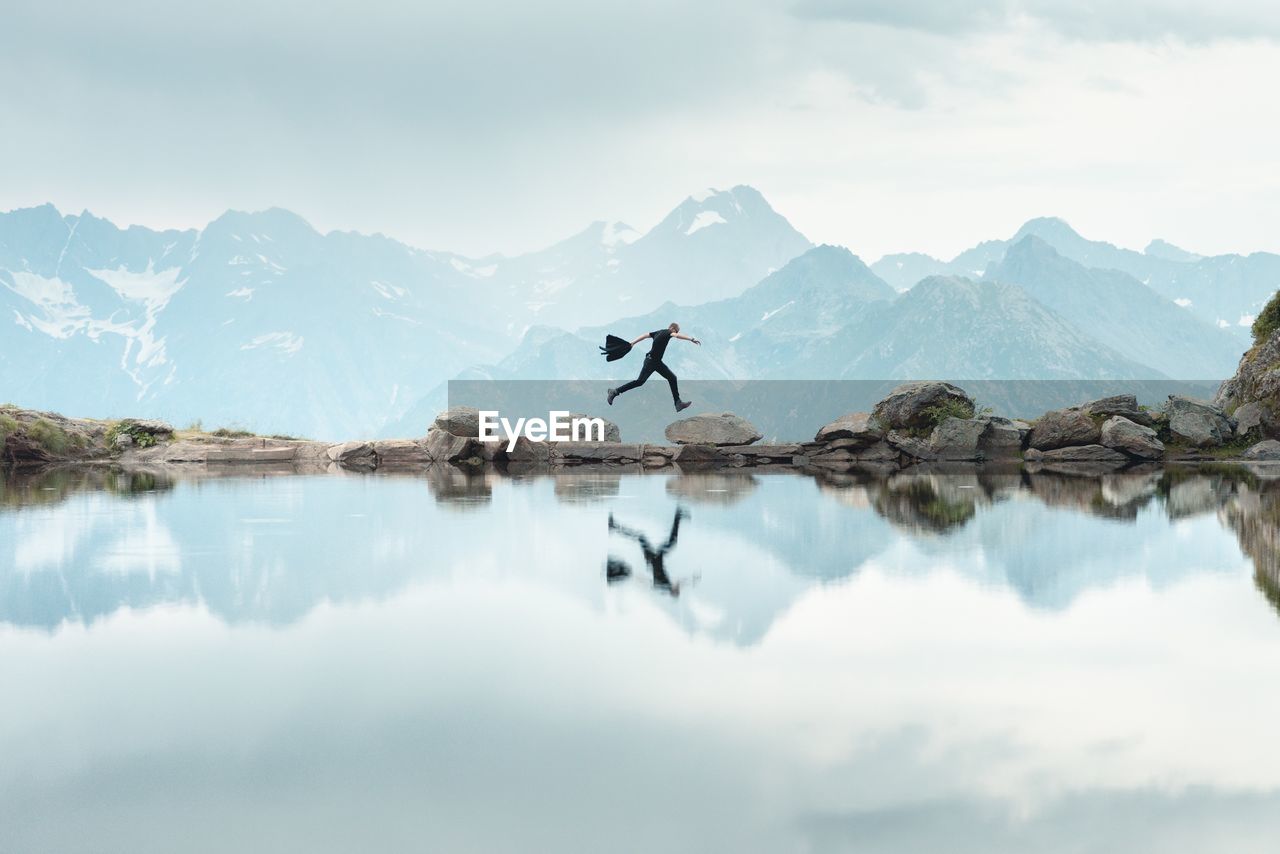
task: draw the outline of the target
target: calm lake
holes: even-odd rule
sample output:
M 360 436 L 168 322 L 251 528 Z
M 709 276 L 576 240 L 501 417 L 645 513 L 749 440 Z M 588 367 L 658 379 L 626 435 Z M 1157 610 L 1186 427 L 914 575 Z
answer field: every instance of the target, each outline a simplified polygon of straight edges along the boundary
M 453 469 L 409 476 L 251 476 L 186 478 L 78 470 L 0 477 L 0 852 L 862 852 L 1274 852 L 1280 828 L 1280 481 L 1247 469 L 1179 469 L 1113 476 L 949 473 L 811 477 L 789 473 L 468 475 Z

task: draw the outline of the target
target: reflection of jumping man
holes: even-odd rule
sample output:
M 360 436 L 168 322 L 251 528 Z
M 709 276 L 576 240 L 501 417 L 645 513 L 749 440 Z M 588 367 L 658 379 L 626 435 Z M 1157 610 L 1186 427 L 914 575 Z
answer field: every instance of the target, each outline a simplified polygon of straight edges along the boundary
M 617 396 L 644 384 L 654 372 L 666 378 L 670 386 L 676 411 L 681 411 L 692 404 L 680 399 L 677 377 L 662 360 L 671 338 L 690 341 L 696 345 L 702 344 L 697 338 L 679 335 L 680 324 L 672 322 L 667 329 L 654 331 L 643 335 L 630 342 L 632 346 L 646 339 L 652 339 L 651 349 L 645 356 L 641 371 L 637 379 L 616 388 L 608 390 L 607 401 L 611 406 Z
M 644 533 L 617 523 L 611 513 L 609 519 L 609 530 L 630 538 L 636 540 L 642 551 L 646 562 L 652 574 L 654 586 L 668 592 L 673 596 L 679 596 L 680 583 L 671 581 L 664 567 L 665 556 L 677 543 L 680 522 L 688 515 L 682 507 L 677 507 L 669 537 L 661 547 L 655 549 Z M 630 572 L 619 572 L 617 568 L 611 568 L 610 577 L 623 577 Z M 621 568 L 626 565 L 618 561 Z

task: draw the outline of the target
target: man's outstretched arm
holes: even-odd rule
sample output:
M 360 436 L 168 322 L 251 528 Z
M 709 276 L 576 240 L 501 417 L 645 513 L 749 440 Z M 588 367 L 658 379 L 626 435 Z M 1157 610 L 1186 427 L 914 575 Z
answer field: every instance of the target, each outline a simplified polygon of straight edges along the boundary
M 632 346 L 634 346 L 642 341 L 647 339 L 651 337 L 649 333 L 645 333 L 637 338 L 630 342 Z
M 690 341 L 696 345 L 700 345 L 701 341 L 695 337 L 687 336 L 678 333 L 674 333 L 673 337 L 678 339 Z

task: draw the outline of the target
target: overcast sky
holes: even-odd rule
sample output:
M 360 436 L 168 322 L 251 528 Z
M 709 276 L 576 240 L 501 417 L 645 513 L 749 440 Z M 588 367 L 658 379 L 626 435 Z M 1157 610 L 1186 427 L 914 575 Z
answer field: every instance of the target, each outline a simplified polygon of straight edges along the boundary
M 643 230 L 700 187 L 751 183 L 812 240 L 846 245 L 870 261 L 886 252 L 916 249 L 947 257 L 982 239 L 1007 236 L 1032 215 L 1061 215 L 1084 234 L 1139 248 L 1156 235 L 1201 252 L 1280 250 L 1280 98 L 1280 5 L 1271 0 L 713 0 L 489 0 L 485 2 L 250 0 L 178 5 L 166 0 L 8 0 L 0 24 L 0 210 L 51 201 L 71 213 L 86 208 L 121 223 L 198 227 L 228 208 L 288 207 L 323 229 L 377 230 L 419 246 L 473 253 L 536 249 L 600 219 L 621 219 Z

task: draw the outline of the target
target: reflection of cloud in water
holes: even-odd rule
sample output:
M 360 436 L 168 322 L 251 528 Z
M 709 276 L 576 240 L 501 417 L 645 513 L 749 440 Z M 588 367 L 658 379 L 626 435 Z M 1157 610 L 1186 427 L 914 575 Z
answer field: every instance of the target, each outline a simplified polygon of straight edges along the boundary
M 6 482 L 0 522 L 0 550 L 12 548 L 11 572 L 0 569 L 0 620 L 54 628 L 68 618 L 90 622 L 117 609 L 171 602 L 199 603 L 229 622 L 258 621 L 285 625 L 323 603 L 390 597 L 413 583 L 443 580 L 450 561 L 554 586 L 595 607 L 606 606 L 601 568 L 608 552 L 606 524 L 609 509 L 625 508 L 625 522 L 665 534 L 677 500 L 692 509 L 693 518 L 668 566 L 673 579 L 700 577 L 680 595 L 688 607 L 667 608 L 688 631 L 739 644 L 757 643 L 811 583 L 853 578 L 874 559 L 906 575 L 928 574 L 946 565 L 983 585 L 1011 589 L 1037 607 L 1062 609 L 1084 593 L 1134 576 L 1160 589 L 1197 574 L 1234 568 L 1237 537 L 1259 566 L 1259 588 L 1274 591 L 1275 481 L 1241 472 L 1175 470 L 1096 477 L 922 468 L 886 475 L 864 472 L 806 477 L 733 471 L 646 476 L 584 470 L 509 477 L 448 467 L 424 475 L 198 480 L 176 484 L 104 475 L 53 478 L 61 503 L 49 504 L 40 481 Z M 422 501 L 423 480 L 436 501 Z
M 158 572 L 179 572 L 181 567 L 181 548 L 166 525 L 158 520 L 154 498 L 133 505 L 133 519 L 123 522 L 124 530 L 93 559 L 94 565 L 104 571 L 123 574 L 140 573 L 153 576 Z

